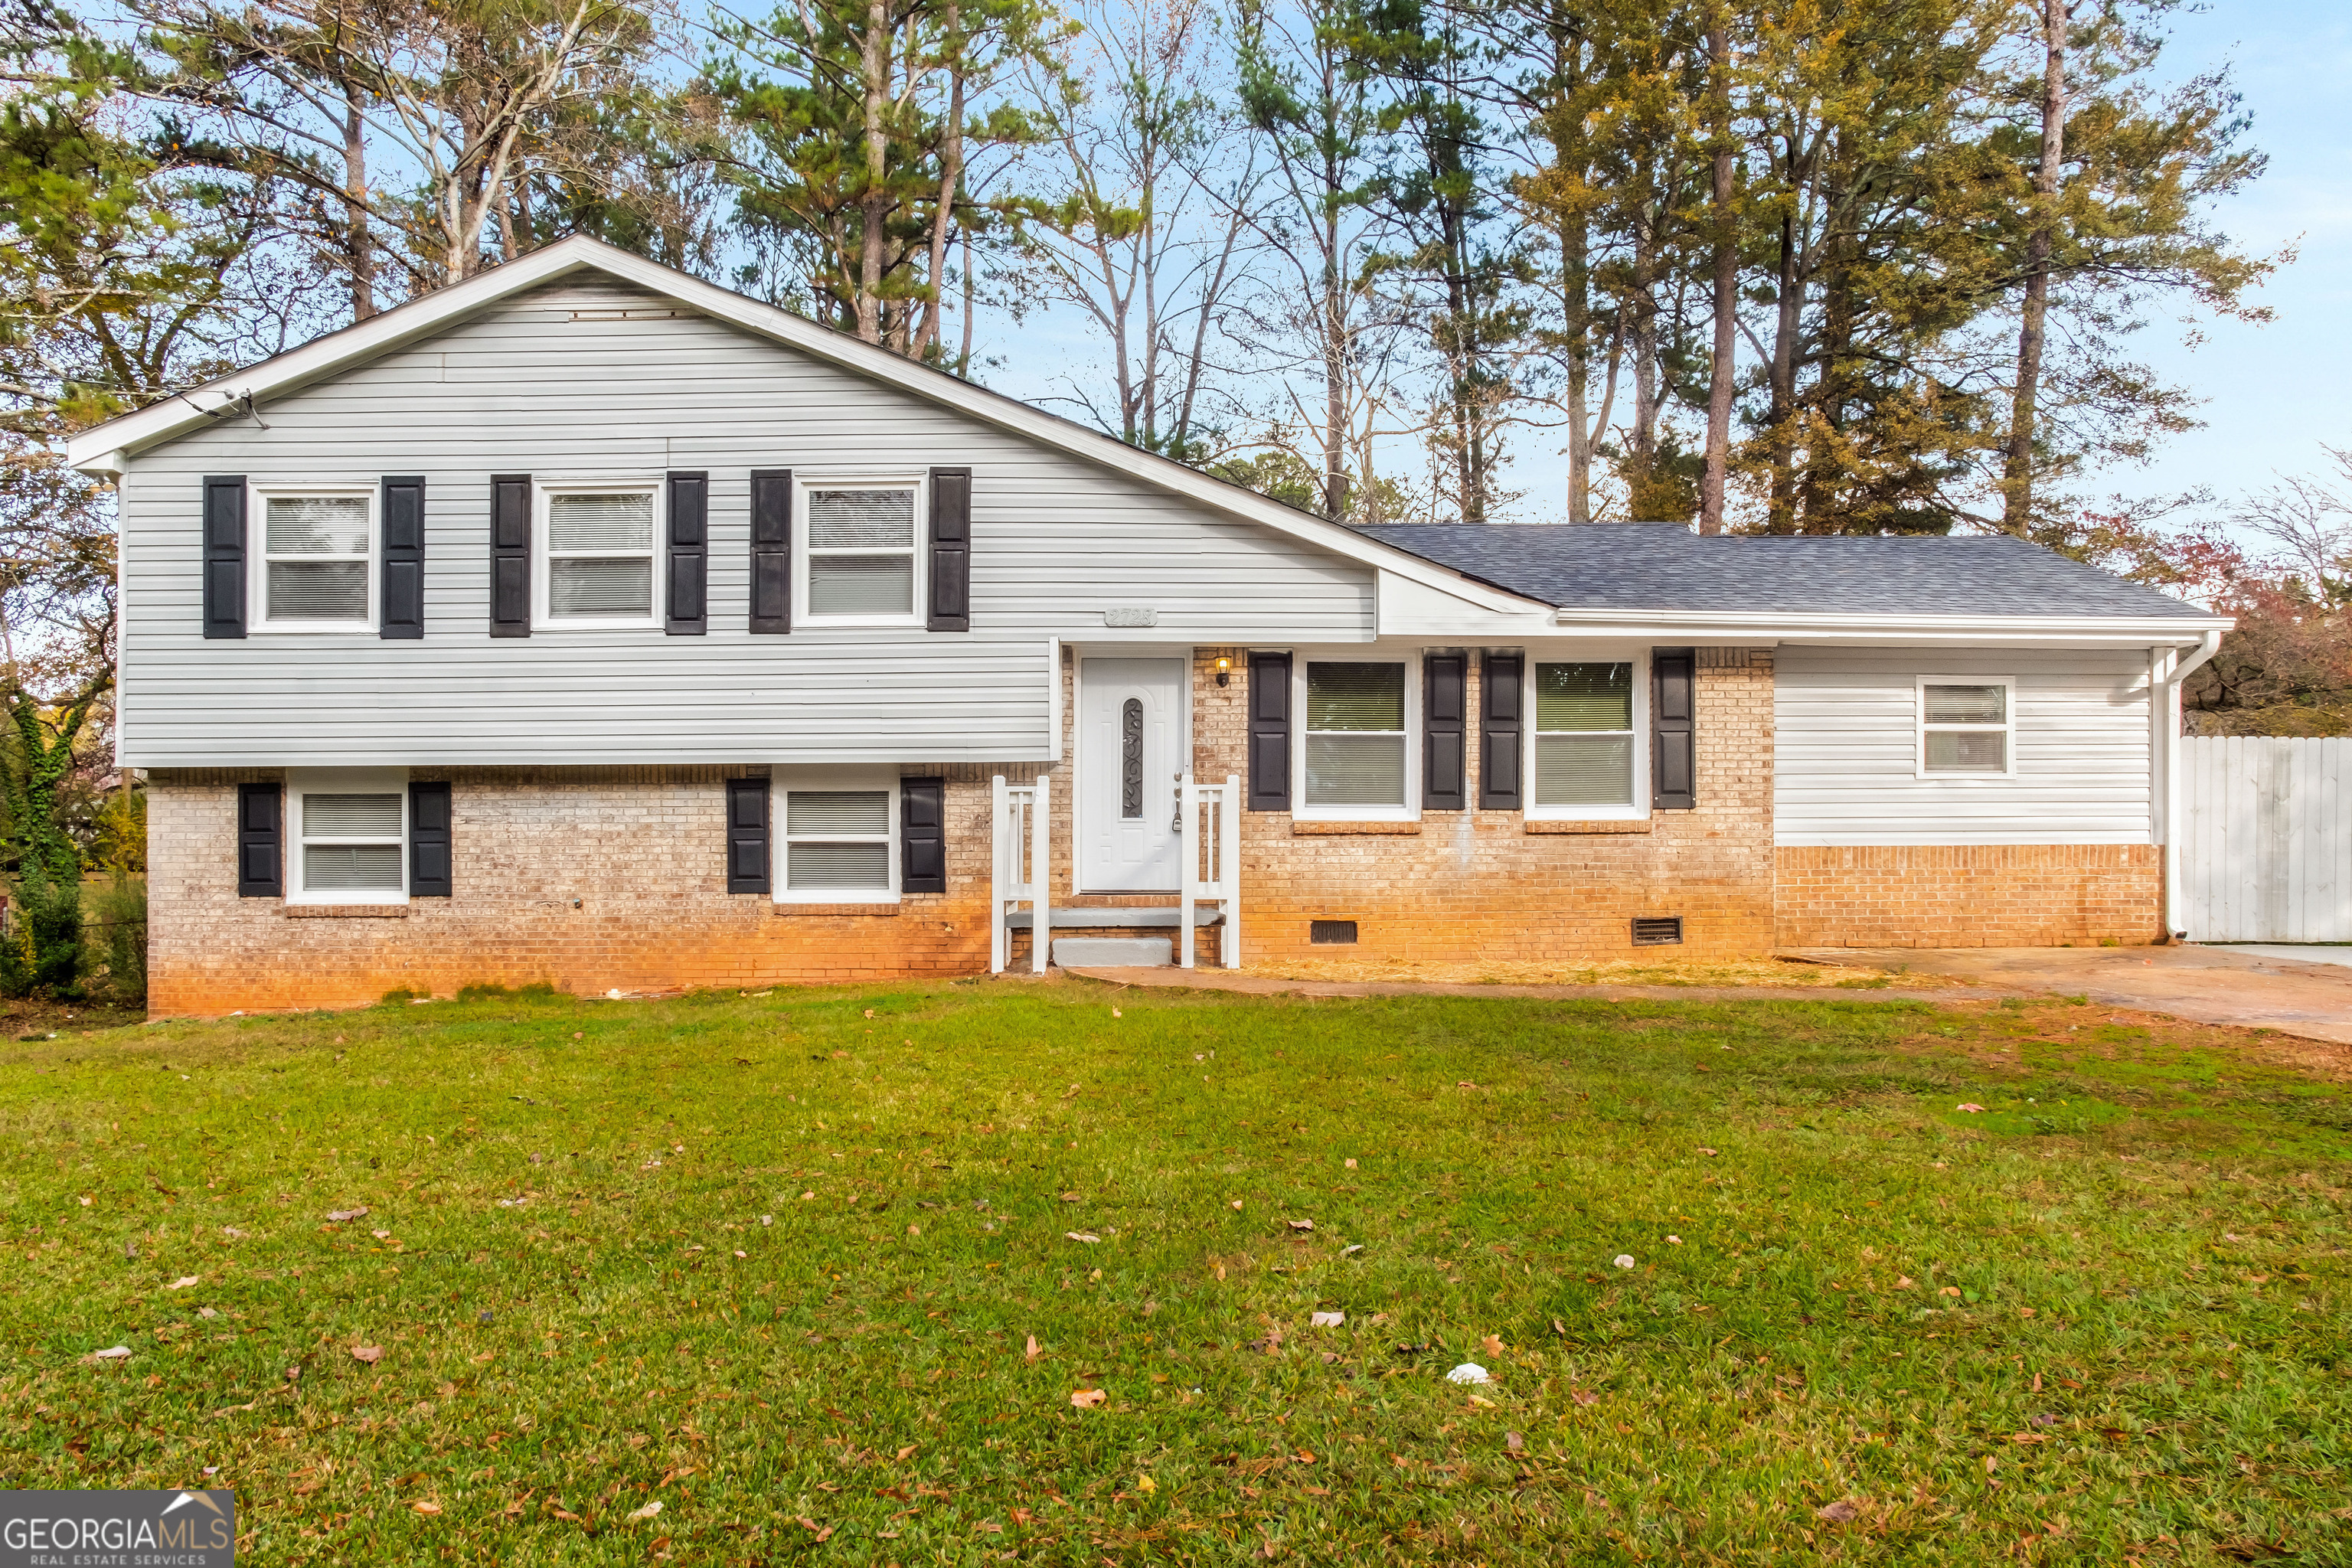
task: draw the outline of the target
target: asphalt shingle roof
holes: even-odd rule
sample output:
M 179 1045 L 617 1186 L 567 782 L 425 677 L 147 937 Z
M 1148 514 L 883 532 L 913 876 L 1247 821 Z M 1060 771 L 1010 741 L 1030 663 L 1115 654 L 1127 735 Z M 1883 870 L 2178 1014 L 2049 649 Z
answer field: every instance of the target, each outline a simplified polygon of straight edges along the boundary
M 1739 613 L 2061 616 L 2198 617 L 2207 611 L 2011 536 L 1703 536 L 1665 524 L 1468 525 L 1368 525 L 1362 534 L 1502 588 L 1562 608 L 1676 610 Z

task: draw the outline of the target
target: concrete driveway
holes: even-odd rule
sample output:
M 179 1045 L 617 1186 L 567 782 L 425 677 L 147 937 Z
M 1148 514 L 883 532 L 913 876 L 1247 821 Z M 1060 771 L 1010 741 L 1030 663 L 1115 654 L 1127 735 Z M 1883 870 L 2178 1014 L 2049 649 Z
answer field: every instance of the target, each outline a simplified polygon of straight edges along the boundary
M 2179 946 L 2120 948 L 1790 949 L 1798 955 L 1863 963 L 1887 970 L 1945 975 L 1978 985 L 2032 993 L 2089 996 L 2099 1003 L 2161 1013 L 2203 1023 L 2269 1028 L 2320 1040 L 2352 1045 L 2352 968 L 2336 962 L 2312 962 L 2216 947 Z

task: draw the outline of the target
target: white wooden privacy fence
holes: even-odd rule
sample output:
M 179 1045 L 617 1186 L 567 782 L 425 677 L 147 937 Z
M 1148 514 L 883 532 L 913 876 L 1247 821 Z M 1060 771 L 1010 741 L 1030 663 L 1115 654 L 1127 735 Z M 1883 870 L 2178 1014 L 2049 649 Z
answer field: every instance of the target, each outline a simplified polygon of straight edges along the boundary
M 1188 772 L 1180 784 L 1181 834 L 1178 922 L 1181 937 L 1181 967 L 1195 968 L 1195 905 L 1214 904 L 1220 916 L 1219 955 L 1224 967 L 1239 968 L 1241 960 L 1238 885 L 1240 780 L 1230 774 L 1222 784 L 1197 783 Z
M 1042 975 L 1047 970 L 1050 946 L 1050 780 L 1042 775 L 1032 784 L 1010 784 L 1001 774 L 992 779 L 992 805 L 991 973 L 1003 973 L 1008 963 L 1011 930 L 1007 918 L 1018 904 L 1028 903 L 1032 913 L 1032 969 Z
M 2189 940 L 2208 942 L 2352 942 L 2352 739 L 2221 737 L 2180 741 L 2180 911 Z

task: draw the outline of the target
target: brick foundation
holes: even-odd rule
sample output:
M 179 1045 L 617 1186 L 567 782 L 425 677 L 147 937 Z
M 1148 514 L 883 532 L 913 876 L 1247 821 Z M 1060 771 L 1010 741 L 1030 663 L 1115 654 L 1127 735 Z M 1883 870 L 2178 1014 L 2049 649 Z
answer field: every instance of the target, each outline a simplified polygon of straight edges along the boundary
M 1780 946 L 2022 946 L 2150 942 L 2162 933 L 2162 850 L 2155 846 L 2017 845 L 1962 847 L 1782 847 L 1776 851 L 1775 938 Z

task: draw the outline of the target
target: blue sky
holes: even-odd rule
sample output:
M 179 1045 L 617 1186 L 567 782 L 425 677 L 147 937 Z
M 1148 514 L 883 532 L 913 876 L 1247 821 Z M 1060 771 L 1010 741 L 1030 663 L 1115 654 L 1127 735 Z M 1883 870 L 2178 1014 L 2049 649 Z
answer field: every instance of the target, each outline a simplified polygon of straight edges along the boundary
M 2223 500 L 2269 484 L 2277 473 L 2313 470 L 2324 460 L 2320 445 L 2352 446 L 2352 392 L 2347 391 L 2346 366 L 2352 358 L 2352 9 L 2321 0 L 2224 0 L 2203 14 L 2179 18 L 2168 54 L 2170 74 L 2183 76 L 2228 62 L 2252 121 L 2249 142 L 2270 155 L 2267 174 L 2220 214 L 2224 229 L 2255 252 L 2297 246 L 2299 258 L 2275 274 L 2260 297 L 2277 315 L 2270 325 L 2210 324 L 2201 346 L 2183 348 L 2177 325 L 2153 321 L 2142 340 L 2144 358 L 2204 399 L 2206 427 L 2172 440 L 2148 468 L 2114 474 L 2106 489 L 2147 496 L 2210 485 Z
M 2154 498 L 2209 488 L 2225 514 L 2232 499 L 2270 484 L 2281 473 L 2315 470 L 2325 460 L 2320 445 L 2352 446 L 2352 393 L 2346 390 L 2347 366 L 2352 364 L 2352 7 L 2320 0 L 2221 0 L 2205 10 L 2175 17 L 2163 65 L 2166 77 L 2180 80 L 2227 65 L 2252 122 L 2244 142 L 2269 154 L 2267 172 L 2215 215 L 2222 229 L 2252 253 L 2299 252 L 2255 297 L 2276 313 L 2269 325 L 2180 321 L 2177 310 L 2158 311 L 2129 346 L 2137 356 L 2199 398 L 2205 426 L 2167 442 L 2149 464 L 2090 476 L 2084 487 L 2091 495 Z M 1098 357 L 1101 350 L 1075 311 L 1053 309 L 1017 327 L 999 317 L 984 321 L 983 337 L 1004 360 L 983 374 L 999 390 L 1032 399 L 1052 397 L 1060 367 Z M 1527 493 L 1517 514 L 1526 521 L 1552 521 L 1560 510 L 1567 465 L 1540 434 L 1519 437 L 1509 483 Z

